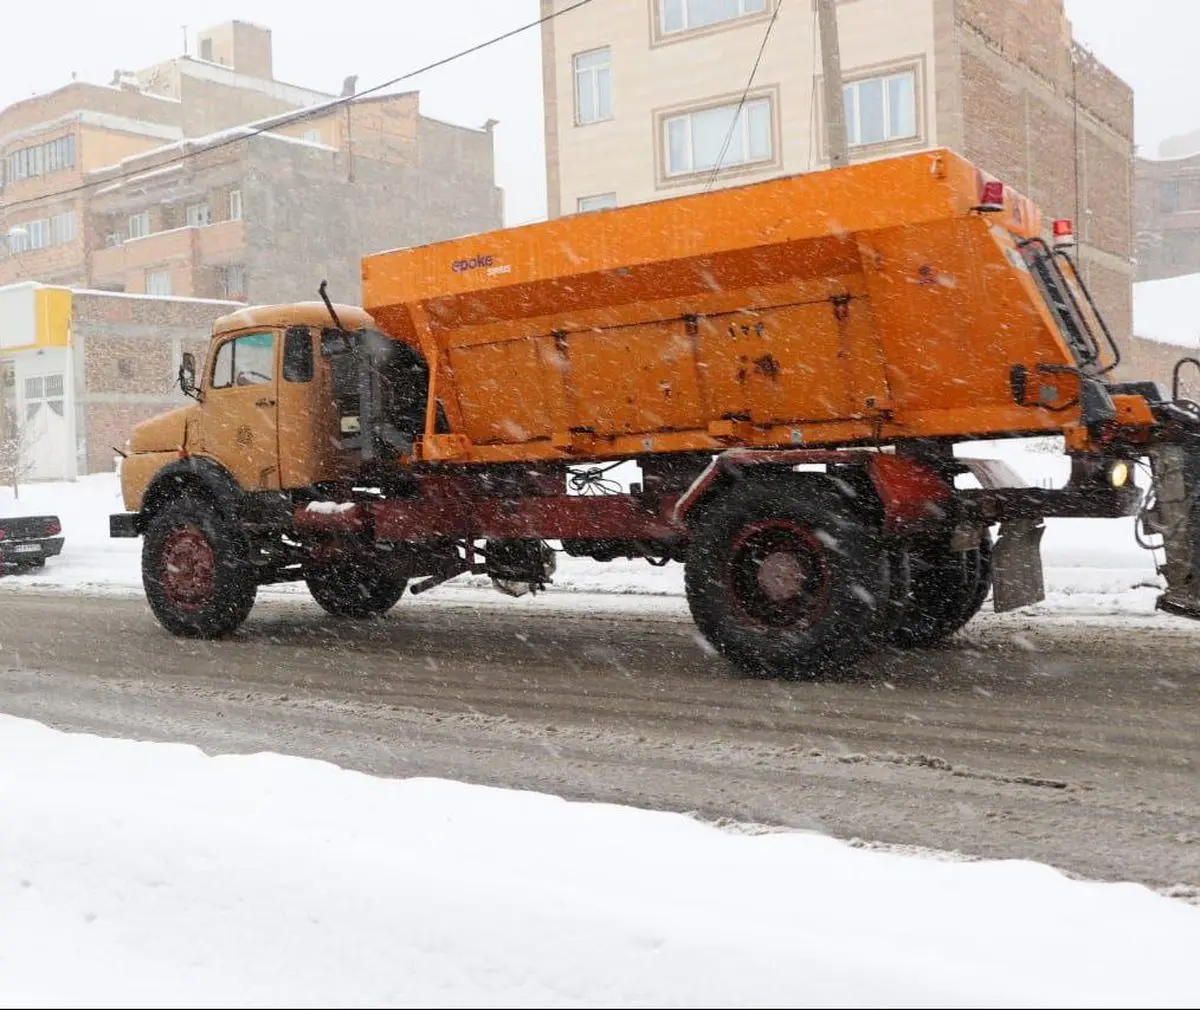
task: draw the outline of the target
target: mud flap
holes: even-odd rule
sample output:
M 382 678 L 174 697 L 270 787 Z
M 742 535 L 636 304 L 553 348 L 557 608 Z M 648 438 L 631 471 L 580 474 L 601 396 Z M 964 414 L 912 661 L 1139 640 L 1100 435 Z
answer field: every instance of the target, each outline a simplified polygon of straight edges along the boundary
M 1165 562 L 1159 569 L 1167 583 L 1167 589 L 1157 601 L 1158 608 L 1172 614 L 1200 619 L 1200 445 L 1174 445 L 1157 446 L 1151 453 L 1156 487 L 1156 503 L 1147 520 L 1147 531 L 1162 536 Z
M 1040 551 L 1040 545 L 1045 529 L 1042 519 L 1014 519 L 1001 524 L 998 539 L 992 553 L 993 605 L 995 612 L 1003 613 L 1041 602 L 1045 597 L 1044 575 Z

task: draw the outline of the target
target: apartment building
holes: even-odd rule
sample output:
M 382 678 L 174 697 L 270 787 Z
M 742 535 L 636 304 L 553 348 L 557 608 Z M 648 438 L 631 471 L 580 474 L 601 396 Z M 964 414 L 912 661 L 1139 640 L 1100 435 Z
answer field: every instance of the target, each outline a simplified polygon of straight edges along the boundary
M 181 56 L 139 71 L 117 72 L 109 86 L 76 83 L 0 110 L 0 285 L 27 281 L 131 293 L 272 301 L 307 296 L 325 275 L 352 299 L 357 289 L 357 260 L 363 252 L 497 228 L 502 222 L 502 195 L 494 183 L 491 128 L 469 129 L 423 117 L 416 92 L 338 103 L 354 91 L 351 77 L 338 96 L 274 80 L 270 29 L 235 21 L 199 34 L 199 56 Z
M 951 147 L 1027 194 L 1053 216 L 1075 218 L 1082 269 L 1119 340 L 1131 340 L 1133 262 L 1133 96 L 1129 87 L 1074 41 L 1060 0 L 840 0 L 837 6 L 848 136 L 852 161 L 941 146 Z M 827 168 L 817 14 L 814 1 L 744 0 L 608 0 L 547 21 L 542 28 L 548 199 L 551 217 Z M 544 16 L 567 6 L 567 0 L 542 0 Z
M 314 114 L 297 123 L 278 117 L 143 152 L 91 174 L 88 229 L 94 240 L 88 263 L 89 287 L 133 293 L 246 300 L 254 303 L 312 299 L 322 278 L 343 301 L 358 298 L 360 258 L 367 252 L 457 236 L 501 226 L 502 198 L 493 181 L 492 133 L 450 125 L 420 115 L 417 93 L 376 98 Z

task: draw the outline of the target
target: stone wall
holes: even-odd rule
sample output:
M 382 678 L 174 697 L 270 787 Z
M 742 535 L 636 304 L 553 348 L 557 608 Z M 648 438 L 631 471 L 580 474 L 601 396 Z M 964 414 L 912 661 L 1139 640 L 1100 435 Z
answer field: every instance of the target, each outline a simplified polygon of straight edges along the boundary
M 80 461 L 81 472 L 112 471 L 114 447 L 123 449 L 134 424 L 188 402 L 174 384 L 182 352 L 191 351 L 203 363 L 213 321 L 240 306 L 234 302 L 146 298 L 90 292 L 74 293 L 72 330 L 75 349 L 77 438 L 84 446 L 85 459 Z

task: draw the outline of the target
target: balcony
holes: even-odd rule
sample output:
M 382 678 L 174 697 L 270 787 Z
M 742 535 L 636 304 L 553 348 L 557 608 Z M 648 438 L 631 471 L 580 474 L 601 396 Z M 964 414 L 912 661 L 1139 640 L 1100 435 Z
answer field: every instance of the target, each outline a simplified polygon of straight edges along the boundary
M 126 283 L 127 278 L 163 264 L 184 262 L 193 267 L 223 263 L 240 259 L 245 240 L 245 221 L 235 219 L 201 227 L 190 226 L 152 234 L 141 238 L 126 240 L 123 244 L 96 250 L 93 254 L 93 274 L 95 283 Z

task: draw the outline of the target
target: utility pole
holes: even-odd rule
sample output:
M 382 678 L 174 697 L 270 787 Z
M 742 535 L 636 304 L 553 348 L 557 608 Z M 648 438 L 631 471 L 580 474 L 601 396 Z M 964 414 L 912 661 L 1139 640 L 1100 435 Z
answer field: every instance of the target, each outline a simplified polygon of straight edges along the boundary
M 836 4 L 838 0 L 816 0 L 818 11 L 824 87 L 825 137 L 832 168 L 848 165 L 847 139 Z

